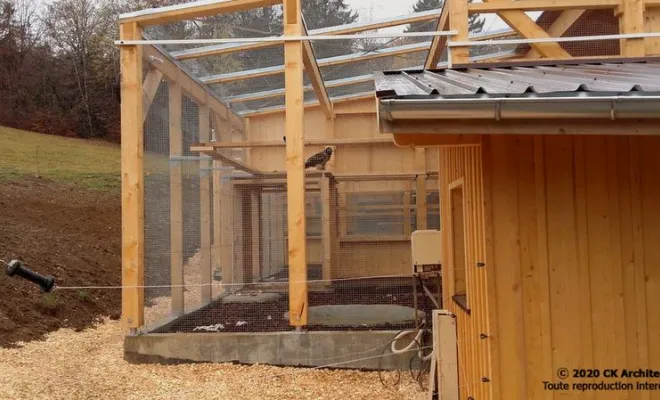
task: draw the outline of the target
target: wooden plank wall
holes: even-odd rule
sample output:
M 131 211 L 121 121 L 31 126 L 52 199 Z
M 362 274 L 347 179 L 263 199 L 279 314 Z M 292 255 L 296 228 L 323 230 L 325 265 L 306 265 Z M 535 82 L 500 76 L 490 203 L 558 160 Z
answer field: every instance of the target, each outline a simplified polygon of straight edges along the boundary
M 447 257 L 443 271 L 443 307 L 449 310 L 457 316 L 459 389 L 461 399 L 467 399 L 469 395 L 476 399 L 486 399 L 489 389 L 489 384 L 481 381 L 483 377 L 490 378 L 489 353 L 489 341 L 480 339 L 480 334 L 488 332 L 486 276 L 486 268 L 476 268 L 476 263 L 485 260 L 484 217 L 481 166 L 481 150 L 479 145 L 455 147 L 441 147 L 439 155 L 439 171 L 441 194 L 441 220 L 446 222 L 442 225 L 447 227 L 451 212 L 448 201 L 443 201 L 449 197 L 449 186 L 456 181 L 463 179 L 463 198 L 467 292 L 471 310 L 469 315 L 452 300 L 453 288 L 451 265 L 453 261 L 451 251 L 450 233 L 445 227 L 442 237 L 443 254 Z
M 657 368 L 660 363 L 660 319 L 653 305 L 660 302 L 660 190 L 660 176 L 657 172 L 657 155 L 660 151 L 660 137 L 590 137 L 558 136 L 536 137 L 503 136 L 483 138 L 484 168 L 487 218 L 492 224 L 487 230 L 490 244 L 486 271 L 491 271 L 489 304 L 492 324 L 490 334 L 494 337 L 493 369 L 502 373 L 493 377 L 493 399 L 604 398 L 604 394 L 619 399 L 660 399 L 659 391 L 591 392 L 568 391 L 561 394 L 543 390 L 542 381 L 555 379 L 557 368 Z M 459 337 L 475 337 L 461 317 Z M 461 360 L 471 359 L 469 351 L 462 350 Z M 442 163 L 451 169 L 453 158 Z M 488 398 L 477 394 L 476 399 Z M 468 374 L 470 380 L 478 378 Z
M 341 241 L 339 251 L 342 257 L 334 264 L 336 270 L 331 274 L 335 278 L 340 278 L 409 273 L 410 269 L 410 243 L 399 239 L 390 241 Z M 336 174 L 381 173 L 411 173 L 415 171 L 415 149 L 404 149 L 392 146 L 343 146 L 336 149 L 328 170 Z M 305 139 L 335 138 L 340 139 L 356 138 L 383 137 L 378 131 L 373 99 L 352 102 L 352 109 L 365 110 L 364 113 L 346 113 L 347 105 L 336 106 L 337 115 L 334 120 L 328 120 L 321 108 L 310 108 L 305 110 Z M 247 141 L 283 141 L 284 131 L 284 113 L 250 116 Z M 283 171 L 285 167 L 285 156 L 284 147 L 260 147 L 250 149 L 250 166 L 265 171 Z M 414 182 L 401 181 L 345 182 L 337 185 L 340 193 L 339 204 L 346 200 L 342 196 L 348 191 L 398 191 L 409 190 L 414 186 Z M 281 234 L 282 228 L 277 216 L 264 214 L 261 220 L 270 219 L 269 223 L 264 225 L 264 235 L 273 238 Z M 308 239 L 308 262 L 317 264 L 322 262 L 322 249 L 320 239 Z M 426 171 L 434 171 L 437 165 L 438 153 L 436 149 L 427 149 L 425 156 Z M 305 146 L 305 158 L 321 150 L 324 146 Z M 280 254 L 279 247 L 272 247 L 271 264 Z M 437 180 L 431 180 L 426 184 L 429 190 L 437 188 Z

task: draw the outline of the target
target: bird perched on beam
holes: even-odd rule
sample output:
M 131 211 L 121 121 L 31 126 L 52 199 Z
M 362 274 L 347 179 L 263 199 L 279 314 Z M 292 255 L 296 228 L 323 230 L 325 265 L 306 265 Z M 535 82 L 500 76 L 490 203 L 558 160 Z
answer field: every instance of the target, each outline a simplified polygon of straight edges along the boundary
M 330 159 L 333 153 L 332 147 L 326 147 L 324 150 L 313 155 L 308 159 L 306 160 L 305 165 L 305 170 L 311 167 L 315 167 L 319 170 L 324 170 L 327 163 Z

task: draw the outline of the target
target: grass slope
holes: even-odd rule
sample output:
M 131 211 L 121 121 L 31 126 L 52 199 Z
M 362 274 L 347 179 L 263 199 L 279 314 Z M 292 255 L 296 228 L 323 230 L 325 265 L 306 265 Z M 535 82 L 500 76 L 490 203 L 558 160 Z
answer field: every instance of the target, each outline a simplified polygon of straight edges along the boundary
M 101 189 L 109 189 L 120 188 L 120 149 L 119 145 L 96 141 L 41 134 L 4 127 L 0 127 L 0 181 L 14 180 L 26 175 L 36 176 L 55 181 L 74 183 L 86 188 Z

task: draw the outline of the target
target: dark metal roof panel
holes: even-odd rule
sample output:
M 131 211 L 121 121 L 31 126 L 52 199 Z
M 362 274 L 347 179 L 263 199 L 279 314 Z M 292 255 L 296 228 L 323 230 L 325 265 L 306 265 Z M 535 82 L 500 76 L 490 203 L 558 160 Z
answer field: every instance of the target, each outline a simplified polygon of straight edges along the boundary
M 519 95 L 527 93 L 548 94 L 574 92 L 577 96 L 580 92 L 625 93 L 634 91 L 643 92 L 660 92 L 660 59 L 646 62 L 621 62 L 608 62 L 576 64 L 518 66 L 514 65 L 500 66 L 479 66 L 478 64 L 455 69 L 398 71 L 378 72 L 374 74 L 377 97 L 392 97 L 429 95 L 449 97 L 484 94 L 491 95 Z

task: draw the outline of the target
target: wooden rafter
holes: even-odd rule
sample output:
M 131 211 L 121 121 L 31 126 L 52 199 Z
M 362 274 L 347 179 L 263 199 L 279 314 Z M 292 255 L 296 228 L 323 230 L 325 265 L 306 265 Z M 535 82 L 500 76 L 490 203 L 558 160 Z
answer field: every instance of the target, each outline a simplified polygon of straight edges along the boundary
M 143 10 L 120 15 L 119 23 L 132 22 L 136 22 L 142 26 L 147 25 L 155 25 L 210 16 L 223 13 L 228 13 L 281 4 L 283 0 L 216 0 L 214 1 L 205 0 Z
M 162 71 L 156 69 L 158 68 L 150 67 L 144 80 L 143 87 L 143 122 L 145 121 L 148 115 L 148 111 L 154 99 L 161 82 L 163 75 Z
M 560 37 L 568 31 L 584 14 L 587 10 L 569 10 L 561 13 L 548 29 L 548 34 L 552 37 Z M 541 55 L 536 48 L 532 48 L 522 57 L 527 59 L 540 58 Z
M 325 58 L 317 60 L 318 67 L 325 67 L 345 64 L 381 58 L 426 51 L 431 42 L 423 42 L 406 45 L 397 46 L 378 51 L 370 51 Z M 250 70 L 208 76 L 201 79 L 204 83 L 209 84 L 226 83 L 246 79 L 251 79 L 280 74 L 284 72 L 284 64 L 275 66 Z
M 387 137 L 377 137 L 375 138 L 352 138 L 314 139 L 308 139 L 304 140 L 304 146 L 348 146 L 352 147 L 361 146 L 388 145 L 392 145 L 392 139 Z M 190 150 L 193 152 L 209 152 L 216 149 L 239 148 L 279 147 L 283 147 L 287 144 L 283 141 L 246 141 L 244 142 L 225 142 L 199 143 L 191 145 Z
M 145 59 L 157 59 L 158 61 L 152 62 L 152 66 L 162 72 L 167 79 L 174 82 L 178 82 L 182 90 L 190 95 L 201 104 L 208 102 L 209 108 L 234 128 L 241 131 L 245 130 L 243 119 L 232 111 L 218 99 L 216 94 L 207 86 L 202 83 L 185 69 L 182 69 L 180 64 L 174 60 L 172 60 L 159 48 L 152 46 L 143 46 Z
M 350 34 L 396 26 L 417 22 L 429 21 L 438 18 L 440 14 L 440 10 L 430 10 L 428 11 L 395 17 L 364 22 L 359 22 L 337 26 L 317 29 L 308 31 L 309 36 L 320 35 L 333 35 Z M 199 47 L 172 53 L 174 57 L 181 60 L 195 58 L 220 55 L 224 54 L 254 50 L 270 47 L 282 46 L 282 42 L 262 42 L 258 43 L 238 44 L 231 44 Z
M 191 148 L 191 151 L 196 151 L 202 154 L 206 155 L 210 157 L 214 160 L 221 161 L 225 165 L 233 167 L 238 170 L 243 171 L 249 173 L 253 175 L 262 175 L 264 171 L 260 171 L 249 166 L 227 155 L 222 153 L 216 149 L 210 146 L 200 147 L 202 146 L 196 146 Z
M 443 36 L 437 36 L 433 38 L 424 66 L 427 70 L 435 67 L 438 63 L 440 59 L 442 52 L 445 47 L 447 41 L 447 37 Z M 438 25 L 436 30 L 438 31 L 449 30 L 449 7 L 445 4 L 439 17 Z
M 303 64 L 315 93 L 325 113 L 327 118 L 333 118 L 334 116 L 332 103 L 329 98 L 327 90 L 324 84 L 323 78 L 318 65 L 312 44 L 310 41 L 302 41 L 303 51 Z M 308 34 L 304 20 L 301 13 L 301 23 L 303 35 L 307 35 Z
M 367 99 L 372 99 L 374 96 L 374 91 L 369 92 L 364 92 L 350 95 L 333 97 L 330 99 L 333 103 L 333 108 L 342 103 Z M 285 106 L 276 106 L 253 110 L 246 111 L 241 113 L 242 116 L 251 117 L 257 115 L 265 115 L 283 112 L 289 109 Z M 320 106 L 318 100 L 313 100 L 315 101 L 304 102 L 304 109 Z M 340 114 L 341 112 L 335 109 L 335 114 Z
M 277 89 L 259 92 L 254 92 L 225 98 L 225 102 L 233 103 L 257 100 L 261 100 L 271 98 L 285 96 L 285 89 L 281 89 Z M 324 82 L 326 88 L 331 88 L 347 86 L 356 84 L 373 82 L 373 74 L 367 74 L 354 77 L 332 80 Z M 306 85 L 304 88 L 305 91 L 315 90 L 312 85 Z
M 549 38 L 549 34 L 536 24 L 530 17 L 526 15 L 524 11 L 515 10 L 497 12 L 498 16 L 503 19 L 506 23 L 522 37 L 527 38 Z M 565 51 L 558 43 L 532 43 L 531 46 L 539 51 L 543 56 L 551 58 L 570 58 L 570 54 Z M 483 0 L 484 3 L 497 4 L 510 4 L 509 0 Z
M 602 9 L 615 8 L 621 4 L 621 0 L 519 0 L 521 1 L 503 2 L 494 2 L 474 3 L 468 4 L 468 13 L 490 13 L 513 10 L 526 11 L 559 11 L 589 9 Z

